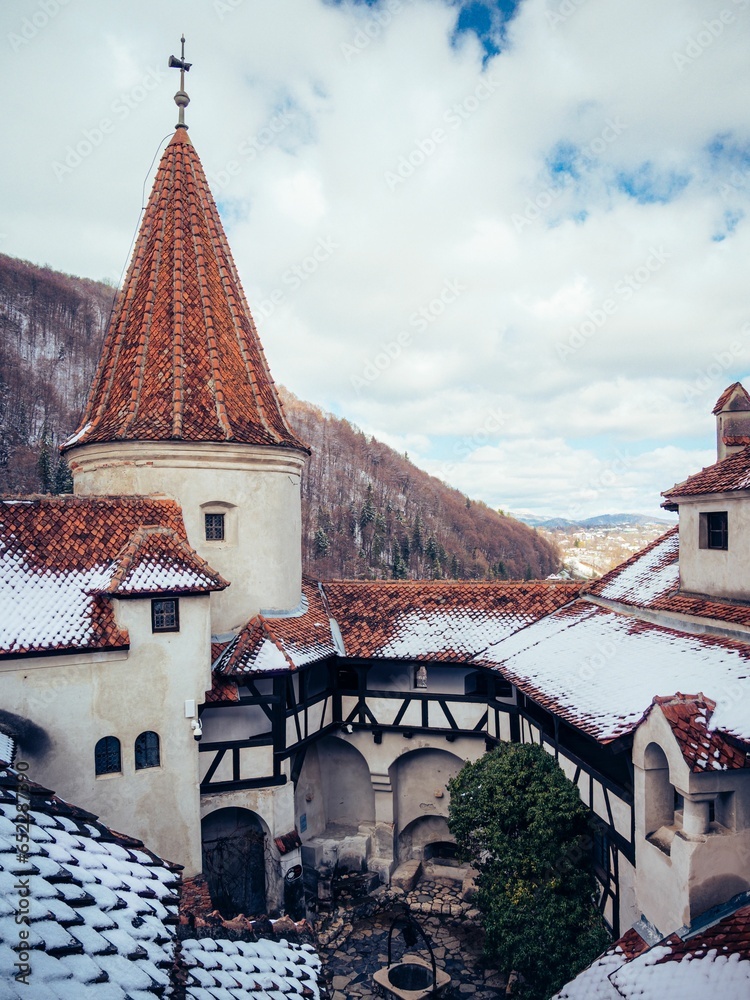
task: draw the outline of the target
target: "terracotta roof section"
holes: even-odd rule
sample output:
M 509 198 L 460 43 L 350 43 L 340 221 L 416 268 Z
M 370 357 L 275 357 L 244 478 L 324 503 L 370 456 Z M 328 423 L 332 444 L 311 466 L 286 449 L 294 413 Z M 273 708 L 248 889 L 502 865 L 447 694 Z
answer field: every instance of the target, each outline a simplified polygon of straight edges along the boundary
M 740 451 L 706 468 L 682 482 L 663 492 L 666 502 L 663 506 L 668 507 L 678 498 L 744 490 L 750 489 L 750 447 L 745 447 Z
M 108 584 L 100 592 L 116 596 L 131 596 L 155 593 L 207 593 L 224 589 L 230 584 L 209 567 L 208 563 L 200 557 L 184 538 L 168 527 L 149 527 L 136 530 L 115 559 L 116 568 Z
M 150 497 L 75 497 L 29 496 L 0 499 L 0 656 L 68 651 L 125 648 L 129 643 L 128 635 L 117 626 L 110 597 L 155 593 L 207 593 L 227 585 L 188 545 L 180 507 L 175 501 Z
M 733 404 L 728 408 L 734 410 L 750 410 L 750 396 L 740 382 L 735 382 L 723 391 L 713 409 L 712 413 L 716 415 L 724 410 L 732 397 L 734 396 Z
M 607 743 L 633 732 L 649 710 L 656 695 L 670 696 L 684 689 L 701 690 L 718 704 L 711 719 L 711 729 L 750 745 L 750 721 L 745 706 L 750 694 L 750 643 L 704 634 L 691 634 L 604 609 L 583 599 L 550 615 L 488 648 L 471 662 L 495 668 L 533 700 L 602 743 Z M 725 696 L 728 690 L 734 692 L 731 700 Z
M 327 611 L 317 587 L 306 581 L 303 585 L 303 602 L 298 614 L 273 617 L 262 614 L 255 616 L 223 650 L 214 664 L 214 675 L 239 679 L 248 674 L 294 671 L 305 665 L 325 659 L 336 654 L 338 650 Z
M 238 703 L 240 699 L 238 685 L 236 681 L 232 679 L 221 677 L 214 673 L 212 676 L 212 687 L 205 693 L 205 704 L 225 704 Z
M 186 971 L 185 997 L 189 1000 L 278 1000 L 289 997 L 299 1000 L 319 1000 L 321 995 L 319 981 L 322 968 L 321 960 L 310 945 L 262 939 L 257 941 L 231 940 L 203 937 L 183 940 L 179 960 L 180 968 Z M 223 927 L 230 928 L 231 922 L 226 922 Z
M 685 760 L 692 772 L 699 773 L 708 770 L 724 770 L 750 767 L 750 745 L 746 750 L 729 740 L 725 735 L 711 727 L 710 723 L 717 704 L 701 695 L 678 694 L 668 697 L 655 697 L 652 704 L 660 708 L 673 733 Z
M 148 441 L 232 442 L 308 450 L 295 436 L 286 421 L 201 162 L 185 129 L 178 128 L 162 156 L 124 286 L 119 294 L 107 332 L 98 369 L 79 431 L 65 443 L 64 448 L 97 442 Z
M 334 581 L 323 584 L 332 615 L 340 628 L 347 656 L 444 661 L 464 661 L 490 645 L 574 600 L 580 592 L 580 584 L 552 582 L 525 583 L 430 581 Z
M 594 600 L 600 598 L 617 603 L 625 608 L 642 609 L 672 615 L 704 619 L 720 627 L 730 626 L 750 626 L 750 605 L 679 593 L 679 528 L 675 527 L 596 581 L 585 588 L 585 595 Z

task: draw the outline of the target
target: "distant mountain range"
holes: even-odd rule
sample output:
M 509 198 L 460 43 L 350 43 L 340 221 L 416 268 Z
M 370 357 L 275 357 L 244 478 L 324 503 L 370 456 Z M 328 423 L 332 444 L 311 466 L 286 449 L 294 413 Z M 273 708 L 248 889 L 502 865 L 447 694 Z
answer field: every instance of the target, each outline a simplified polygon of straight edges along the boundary
M 604 514 L 581 520 L 571 520 L 559 517 L 553 518 L 546 518 L 531 514 L 514 513 L 510 516 L 534 528 L 545 528 L 549 530 L 571 531 L 598 528 L 614 528 L 660 526 L 670 527 L 674 524 L 673 520 L 659 518 L 638 514 Z

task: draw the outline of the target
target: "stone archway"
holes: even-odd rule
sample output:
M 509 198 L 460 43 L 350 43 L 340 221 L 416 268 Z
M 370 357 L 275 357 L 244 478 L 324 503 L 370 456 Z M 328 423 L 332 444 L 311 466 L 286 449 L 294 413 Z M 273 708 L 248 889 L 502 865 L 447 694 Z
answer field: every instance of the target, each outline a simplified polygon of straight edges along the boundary
M 448 782 L 463 766 L 464 760 L 455 754 L 440 748 L 422 747 L 405 753 L 396 759 L 389 770 L 394 797 L 395 842 L 397 846 L 397 860 L 399 864 L 410 860 L 423 860 L 426 846 L 451 843 L 453 839 L 449 832 L 447 823 L 449 796 L 446 787 Z
M 266 878 L 266 856 L 267 832 L 261 819 L 253 811 L 229 806 L 209 814 L 202 820 L 202 839 L 203 871 L 207 879 L 212 902 L 225 918 L 232 918 L 241 912 L 250 917 L 267 913 Z
M 431 860 L 441 863 L 451 863 L 455 858 L 455 841 L 449 831 L 447 820 L 441 816 L 423 816 L 414 820 L 398 833 L 398 859 L 400 863 L 417 860 Z

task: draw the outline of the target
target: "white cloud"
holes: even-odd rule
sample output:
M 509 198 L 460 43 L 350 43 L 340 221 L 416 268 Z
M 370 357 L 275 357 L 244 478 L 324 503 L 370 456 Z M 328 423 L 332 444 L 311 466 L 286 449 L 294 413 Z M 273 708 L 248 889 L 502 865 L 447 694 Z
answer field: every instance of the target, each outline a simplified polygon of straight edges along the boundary
M 24 9 L 6 3 L 0 11 L 0 39 L 7 43 L 0 79 L 19 99 L 5 110 L 5 183 L 0 194 L 0 250 L 91 277 L 119 275 L 140 207 L 142 182 L 158 143 L 177 121 L 171 99 L 180 77 L 165 64 L 186 31 L 190 130 L 221 206 L 230 240 L 276 378 L 301 396 L 341 413 L 440 472 L 448 462 L 452 482 L 494 504 L 563 514 L 584 503 L 587 511 L 657 508 L 659 492 L 710 459 L 713 403 L 725 385 L 750 370 L 750 309 L 745 294 L 750 210 L 748 19 L 745 0 L 589 2 L 555 25 L 555 0 L 525 0 L 508 30 L 509 48 L 482 67 L 482 48 L 469 36 L 451 48 L 456 9 L 443 0 L 412 0 L 379 25 L 370 7 L 298 0 L 189 4 L 132 0 L 125 6 L 70 0 L 25 44 L 13 47 Z M 633 456 L 631 466 L 603 491 L 589 484 L 620 449 Z M 303 282 L 288 279 L 322 239 L 336 247 Z M 418 323 L 448 281 L 466 287 L 440 314 Z M 487 444 L 464 450 L 498 410 L 508 420 Z M 724 10 L 734 15 L 708 45 L 704 26 Z M 369 379 L 364 373 L 395 342 L 401 349 Z M 263 308 L 276 288 L 284 292 L 280 305 Z

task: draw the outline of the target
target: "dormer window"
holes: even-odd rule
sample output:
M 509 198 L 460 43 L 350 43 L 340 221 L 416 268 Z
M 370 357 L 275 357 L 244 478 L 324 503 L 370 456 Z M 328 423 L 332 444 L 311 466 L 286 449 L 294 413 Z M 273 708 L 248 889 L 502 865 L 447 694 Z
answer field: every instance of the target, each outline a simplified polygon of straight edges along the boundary
M 168 599 L 156 599 L 151 601 L 152 609 L 152 630 L 154 633 L 159 632 L 175 632 L 179 631 L 179 601 L 175 598 Z
M 705 549 L 728 550 L 728 515 L 726 510 L 716 512 L 705 512 L 700 514 L 699 539 L 700 548 Z
M 217 541 L 223 541 L 225 537 L 225 515 L 222 513 L 205 513 L 205 534 L 206 540 Z

